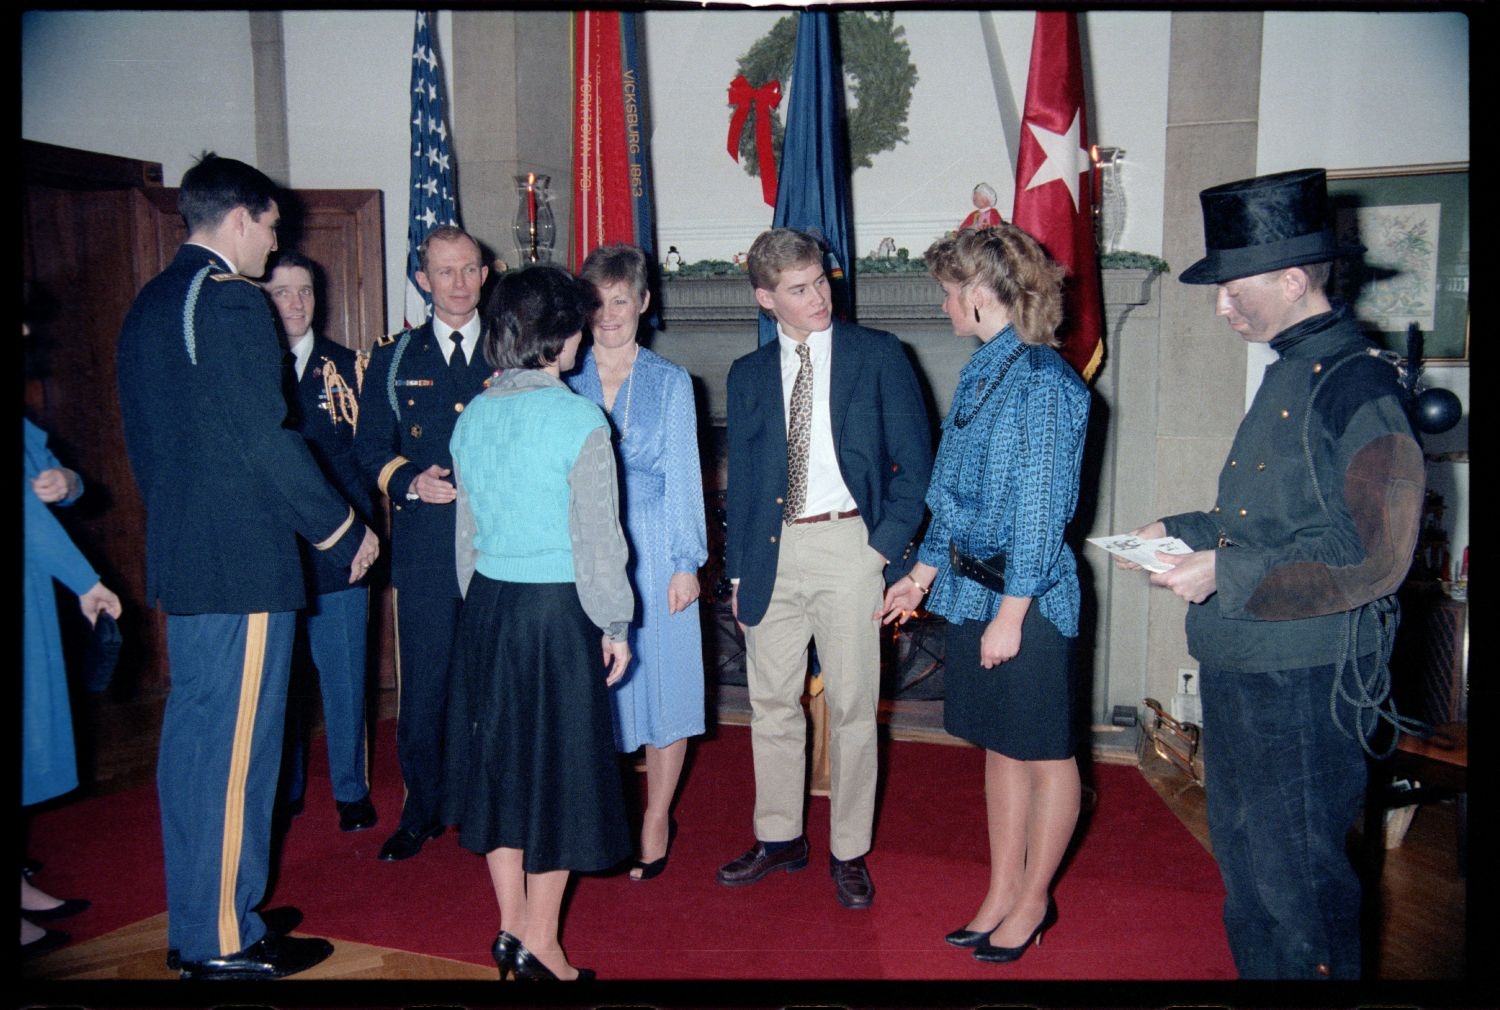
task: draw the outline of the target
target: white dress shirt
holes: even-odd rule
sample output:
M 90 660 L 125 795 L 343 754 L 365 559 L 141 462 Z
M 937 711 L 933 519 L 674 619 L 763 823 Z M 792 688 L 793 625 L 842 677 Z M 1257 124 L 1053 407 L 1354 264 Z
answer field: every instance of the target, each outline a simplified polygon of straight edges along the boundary
M 462 346 L 466 364 L 473 361 L 482 327 L 479 315 L 477 311 L 465 324 L 457 330 L 462 336 Z M 451 335 L 456 330 L 434 315 L 433 320 L 433 329 L 434 335 L 443 351 L 446 359 L 452 364 L 451 356 L 454 349 Z
M 806 497 L 802 516 L 851 511 L 857 506 L 843 480 L 838 461 L 831 425 L 830 398 L 830 378 L 832 351 L 832 327 L 810 334 L 807 339 L 813 373 L 813 402 Z M 797 344 L 778 326 L 778 341 L 780 348 L 784 418 L 790 431 L 790 413 L 792 390 L 802 361 L 796 350 Z
M 298 381 L 302 379 L 313 349 L 314 341 L 314 332 L 310 329 L 301 337 L 296 339 L 291 345 L 289 349 L 294 358 L 295 371 Z

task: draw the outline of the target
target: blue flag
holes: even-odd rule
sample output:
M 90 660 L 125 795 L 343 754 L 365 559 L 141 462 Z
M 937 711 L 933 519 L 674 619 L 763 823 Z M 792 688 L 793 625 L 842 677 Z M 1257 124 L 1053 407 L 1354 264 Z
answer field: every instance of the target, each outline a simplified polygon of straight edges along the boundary
M 809 11 L 798 14 L 799 20 L 773 226 L 791 228 L 814 234 L 824 246 L 826 268 L 834 299 L 834 317 L 854 320 L 852 276 L 848 143 L 841 63 L 837 51 L 835 14 L 825 11 Z M 763 312 L 760 319 L 760 344 L 776 340 L 776 323 Z
M 407 277 L 404 321 L 409 328 L 424 323 L 430 311 L 431 299 L 417 284 L 416 274 L 420 267 L 419 249 L 429 232 L 440 226 L 458 224 L 452 156 L 445 116 L 444 80 L 441 65 L 432 44 L 429 12 L 418 11 L 415 16 L 411 82 L 411 154 Z

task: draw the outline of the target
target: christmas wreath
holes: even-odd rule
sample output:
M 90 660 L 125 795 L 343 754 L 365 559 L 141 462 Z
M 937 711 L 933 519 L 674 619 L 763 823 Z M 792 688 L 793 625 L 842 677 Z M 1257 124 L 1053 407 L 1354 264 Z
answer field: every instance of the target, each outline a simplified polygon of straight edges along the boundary
M 851 82 L 845 103 L 852 106 L 847 117 L 851 168 L 871 167 L 873 156 L 907 141 L 906 119 L 917 74 L 902 27 L 895 25 L 893 12 L 845 12 L 837 15 L 839 47 L 846 80 Z M 791 80 L 797 29 L 797 17 L 789 15 L 781 19 L 738 60 L 738 72 L 757 88 L 776 79 L 785 93 Z M 738 143 L 745 170 L 751 177 L 760 175 L 760 160 L 753 128 L 747 123 Z M 778 162 L 786 130 L 779 112 L 771 109 L 772 141 Z

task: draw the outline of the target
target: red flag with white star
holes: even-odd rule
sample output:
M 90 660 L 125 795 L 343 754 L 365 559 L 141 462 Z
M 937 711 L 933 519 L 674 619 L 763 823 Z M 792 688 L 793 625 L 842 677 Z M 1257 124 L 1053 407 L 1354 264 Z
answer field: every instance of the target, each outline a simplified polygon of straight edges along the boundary
M 1037 239 L 1054 259 L 1066 268 L 1064 321 L 1058 332 L 1064 343 L 1059 352 L 1087 381 L 1092 379 L 1103 358 L 1103 311 L 1094 231 L 1092 179 L 1076 14 L 1046 11 L 1035 14 L 1035 25 L 1018 160 L 1013 223 Z

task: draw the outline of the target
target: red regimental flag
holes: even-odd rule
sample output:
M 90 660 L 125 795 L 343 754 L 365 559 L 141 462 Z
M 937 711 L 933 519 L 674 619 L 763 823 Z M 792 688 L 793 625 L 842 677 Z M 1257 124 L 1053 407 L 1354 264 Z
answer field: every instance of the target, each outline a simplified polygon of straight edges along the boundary
M 577 270 L 589 252 L 603 244 L 636 242 L 627 141 L 626 111 L 621 100 L 623 82 L 620 13 L 612 11 L 581 11 L 574 14 L 574 165 L 572 267 Z
M 1059 335 L 1064 341 L 1061 354 L 1087 380 L 1091 380 L 1102 359 L 1103 314 L 1093 219 L 1093 200 L 1080 51 L 1075 14 L 1067 12 L 1037 12 L 1018 159 L 1016 193 L 1012 222 L 1038 240 L 1055 260 L 1066 267 L 1065 316 Z

